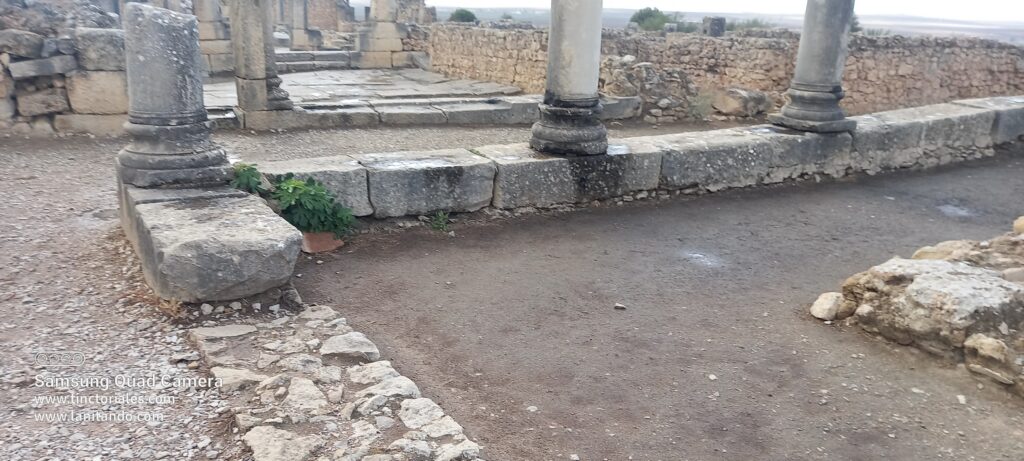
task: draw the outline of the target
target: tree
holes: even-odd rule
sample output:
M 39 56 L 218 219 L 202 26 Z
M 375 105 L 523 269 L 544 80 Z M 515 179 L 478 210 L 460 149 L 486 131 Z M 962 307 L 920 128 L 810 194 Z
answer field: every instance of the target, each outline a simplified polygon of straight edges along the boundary
M 667 15 L 656 8 L 647 7 L 635 12 L 629 21 L 638 23 L 641 29 L 649 31 L 661 31 L 666 23 L 670 22 L 671 18 Z
M 469 10 L 460 8 L 453 11 L 448 20 L 448 21 L 453 22 L 464 22 L 462 23 L 476 22 L 477 18 L 473 12 Z
M 514 18 L 511 14 L 507 13 L 504 13 L 501 17 L 502 20 L 513 20 Z
M 862 32 L 863 28 L 860 23 L 859 20 L 858 16 L 854 13 L 852 20 L 850 32 L 851 30 L 851 33 L 855 33 Z

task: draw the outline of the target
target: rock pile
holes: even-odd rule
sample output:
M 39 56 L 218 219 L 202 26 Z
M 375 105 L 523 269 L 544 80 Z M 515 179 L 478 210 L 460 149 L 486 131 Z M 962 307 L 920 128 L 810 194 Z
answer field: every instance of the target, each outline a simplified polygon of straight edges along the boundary
M 697 117 L 702 118 L 695 106 L 699 104 L 697 88 L 689 77 L 679 69 L 659 67 L 650 62 L 638 62 L 635 56 L 627 55 L 622 57 L 613 56 L 605 58 L 601 66 L 601 89 L 603 93 L 621 96 L 638 96 L 642 99 L 644 120 L 650 123 L 660 123 L 673 122 L 680 119 Z
M 191 329 L 190 339 L 201 353 L 204 363 L 219 382 L 221 395 L 230 402 L 234 416 L 235 432 L 251 451 L 254 461 L 330 460 L 335 461 L 435 460 L 446 461 L 477 459 L 481 448 L 463 434 L 463 428 L 430 399 L 423 397 L 415 383 L 397 372 L 388 361 L 382 360 L 378 348 L 361 333 L 352 331 L 345 319 L 329 306 L 308 306 L 296 316 L 272 306 L 270 310 L 282 316 L 264 323 L 210 326 Z
M 1006 386 L 1015 393 L 1024 397 L 1024 284 L 1024 216 L 1015 222 L 1014 231 L 987 241 L 949 241 L 919 249 L 911 259 L 896 258 L 851 277 L 843 284 L 842 293 L 824 293 L 811 308 L 812 315 L 823 320 L 845 320 L 902 345 L 911 345 L 951 361 L 964 363 L 968 370 Z

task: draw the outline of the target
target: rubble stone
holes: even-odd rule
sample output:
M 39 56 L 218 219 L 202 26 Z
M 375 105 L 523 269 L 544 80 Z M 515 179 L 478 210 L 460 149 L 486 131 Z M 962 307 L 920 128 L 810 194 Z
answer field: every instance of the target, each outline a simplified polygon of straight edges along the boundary
M 70 110 L 67 92 L 64 88 L 49 88 L 29 93 L 19 94 L 17 98 L 17 110 L 20 115 L 27 116 L 31 116 L 64 112 Z
M 108 71 L 122 71 L 126 69 L 125 56 L 125 47 L 124 30 L 117 29 L 78 28 L 75 32 L 76 43 L 79 65 L 85 70 Z

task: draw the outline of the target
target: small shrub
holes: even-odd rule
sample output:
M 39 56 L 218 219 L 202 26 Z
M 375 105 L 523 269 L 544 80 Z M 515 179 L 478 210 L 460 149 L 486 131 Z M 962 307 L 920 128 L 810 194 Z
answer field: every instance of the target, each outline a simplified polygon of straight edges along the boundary
M 858 33 L 863 31 L 863 28 L 860 22 L 858 17 L 855 13 L 852 18 L 851 25 L 851 30 L 850 28 L 851 33 Z
M 507 13 L 503 13 L 501 17 L 501 20 L 506 20 L 506 21 L 510 20 L 514 20 L 514 18 L 511 14 Z
M 239 162 L 234 165 L 234 177 L 229 185 L 235 188 L 253 194 L 264 195 L 266 192 L 262 184 L 262 176 L 255 164 L 251 164 Z
M 648 31 L 661 31 L 666 23 L 670 22 L 671 18 L 657 8 L 652 8 L 648 7 L 637 11 L 631 16 L 630 22 L 636 22 L 641 29 Z
M 448 232 L 449 228 L 449 212 L 445 211 L 437 211 L 430 219 L 430 227 L 434 230 L 444 232 Z
M 890 30 L 885 29 L 870 28 L 863 30 L 863 34 L 867 36 L 887 36 L 892 34 Z
M 277 181 L 271 194 L 271 198 L 278 202 L 282 217 L 301 231 L 308 232 L 330 232 L 340 237 L 350 232 L 355 220 L 350 210 L 336 203 L 323 185 L 311 178 L 304 181 L 296 178 L 289 174 L 283 176 Z
M 473 12 L 467 9 L 460 8 L 453 11 L 448 20 L 448 21 L 453 22 L 458 22 L 467 23 L 476 22 L 477 18 Z
M 731 21 L 727 23 L 726 30 L 729 31 L 733 31 L 749 29 L 770 29 L 775 27 L 775 24 L 759 18 L 752 18 L 754 19 L 749 19 L 737 21 Z

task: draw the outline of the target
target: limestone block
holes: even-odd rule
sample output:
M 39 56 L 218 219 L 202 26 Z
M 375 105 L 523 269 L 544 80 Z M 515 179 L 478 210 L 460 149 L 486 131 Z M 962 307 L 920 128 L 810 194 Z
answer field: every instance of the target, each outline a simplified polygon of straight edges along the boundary
M 502 99 L 510 104 L 510 112 L 506 121 L 510 124 L 515 124 L 530 125 L 539 120 L 540 115 L 539 110 L 539 105 L 542 100 L 541 95 L 519 95 L 515 96 L 509 96 Z
M 14 83 L 13 79 L 0 69 L 0 99 L 5 99 L 13 95 L 14 91 Z
M 252 295 L 283 285 L 290 279 L 301 245 L 301 233 L 277 215 L 260 199 L 228 188 L 210 189 L 141 189 L 123 185 L 120 190 L 122 223 L 141 260 L 146 281 L 161 298 L 192 302 L 235 299 Z
M 392 52 L 392 67 L 397 68 L 412 68 L 417 67 L 415 55 L 420 54 L 426 54 L 422 52 L 402 51 Z
M 492 124 L 511 124 L 517 121 L 517 115 L 513 113 L 511 104 L 505 101 L 497 99 L 493 99 L 485 102 L 462 102 L 433 105 L 444 112 L 450 124 L 469 125 Z
M 44 114 L 65 112 L 70 110 L 67 94 L 65 88 L 50 88 L 29 93 L 19 94 L 17 98 L 17 109 L 19 114 L 25 116 L 43 115 Z
M 8 53 L 12 55 L 27 58 L 37 58 L 41 56 L 44 41 L 44 37 L 29 31 L 14 29 L 5 29 L 0 31 L 0 53 Z
M 401 39 L 393 38 L 381 38 L 372 37 L 365 39 L 361 39 L 359 45 L 359 51 L 364 53 L 369 52 L 399 52 L 403 50 L 403 45 Z
M 901 112 L 895 111 L 852 117 L 857 123 L 857 127 L 853 134 L 853 148 L 864 169 L 870 172 L 881 170 L 913 166 L 922 155 L 921 141 L 925 126 L 924 121 Z
M 427 106 L 407 105 L 375 106 L 376 111 L 380 114 L 382 123 L 389 125 L 439 125 L 447 123 L 447 119 L 443 111 L 439 109 Z
M 199 37 L 201 41 L 210 40 L 226 40 L 230 39 L 230 31 L 226 23 L 220 22 L 199 22 L 198 25 Z
M 987 147 L 992 145 L 992 130 L 995 120 L 995 111 L 954 104 L 939 104 L 878 113 L 873 115 L 887 122 L 895 120 L 904 121 L 916 121 L 923 124 L 921 143 L 922 147 Z
M 243 112 L 239 115 L 243 128 L 259 131 L 264 131 L 274 129 L 306 129 L 348 127 L 362 127 L 375 126 L 380 124 L 379 114 L 369 107 L 351 107 L 338 109 L 308 109 L 296 108 L 292 110 L 260 111 L 251 111 Z
M 203 54 L 229 54 L 233 52 L 231 40 L 227 39 L 221 40 L 200 40 L 199 43 L 200 49 Z
M 0 121 L 6 121 L 11 119 L 15 116 L 16 112 L 16 106 L 15 102 L 12 98 L 6 97 L 0 97 Z M 0 128 L 4 127 L 0 124 Z
M 599 115 L 600 120 L 621 120 L 635 118 L 640 116 L 642 112 L 642 101 L 640 97 L 608 97 L 601 100 L 602 107 L 602 111 Z
M 423 152 L 403 152 L 353 155 L 368 171 L 370 201 L 373 206 L 375 216 L 381 218 L 423 214 L 441 210 L 459 212 L 477 211 L 491 203 L 495 166 L 492 162 L 465 149 L 449 149 Z
M 683 189 L 700 187 L 710 191 L 715 191 L 733 187 L 743 187 L 758 184 L 770 165 L 775 154 L 775 147 L 770 138 L 739 129 L 730 129 L 641 138 L 632 138 L 636 140 L 645 140 L 665 147 L 661 176 L 661 187 L 672 189 Z
M 1024 136 L 1024 96 L 1009 96 L 955 101 L 956 104 L 995 111 L 996 117 L 994 128 L 992 132 L 993 144 L 1000 144 L 1021 141 Z
M 76 47 L 81 67 L 87 70 L 106 70 L 110 71 L 125 70 L 125 54 L 124 31 L 120 29 L 106 29 L 78 28 L 76 32 Z
M 125 72 L 117 71 L 79 71 L 69 74 L 67 81 L 67 90 L 72 110 L 80 114 L 123 114 L 128 112 L 127 80 Z
M 555 204 L 584 202 L 620 196 L 638 191 L 658 188 L 663 151 L 653 144 L 628 140 L 617 140 L 610 143 L 609 155 L 567 158 L 545 154 L 530 149 L 527 144 L 520 144 L 487 146 L 475 149 L 477 153 L 495 162 L 497 169 L 495 180 L 493 206 L 508 209 L 528 206 L 547 207 Z
M 57 114 L 54 119 L 54 127 L 58 132 L 75 133 L 87 133 L 104 136 L 120 136 L 124 134 L 124 125 L 128 120 L 126 114 L 108 115 L 80 114 Z
M 211 54 L 205 56 L 207 63 L 208 61 L 207 70 L 209 74 L 219 74 L 232 72 L 234 68 L 234 56 L 230 53 L 225 54 Z
M 77 68 L 77 63 L 74 56 L 61 55 L 48 58 L 28 60 L 26 61 L 12 62 L 8 67 L 10 73 L 15 80 L 33 77 L 65 74 Z
M 765 92 L 735 87 L 725 89 L 714 92 L 712 103 L 712 107 L 721 114 L 745 117 L 749 117 L 768 112 L 774 108 L 774 104 Z
M 266 175 L 283 175 L 289 173 L 294 173 L 296 177 L 303 179 L 312 178 L 322 183 L 341 205 L 351 209 L 354 216 L 368 216 L 374 214 L 369 200 L 366 169 L 359 164 L 355 159 L 347 155 L 329 157 L 311 158 L 260 163 L 257 168 Z
M 391 68 L 393 62 L 390 51 L 378 51 L 374 52 L 363 51 L 351 54 L 352 68 L 361 69 Z

